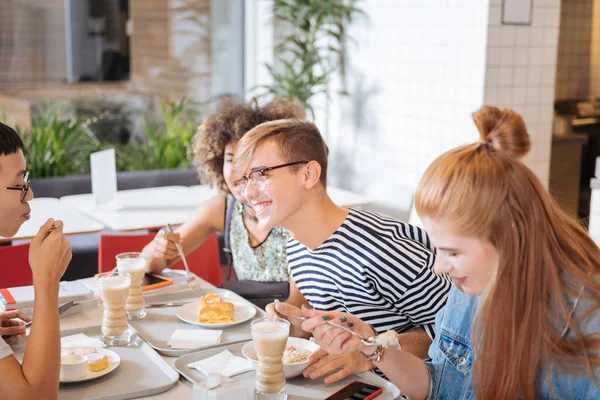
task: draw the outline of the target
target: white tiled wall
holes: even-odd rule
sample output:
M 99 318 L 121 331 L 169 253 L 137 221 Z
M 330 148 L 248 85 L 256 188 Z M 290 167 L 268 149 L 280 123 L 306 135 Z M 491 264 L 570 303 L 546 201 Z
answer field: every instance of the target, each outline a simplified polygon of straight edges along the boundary
M 501 0 L 379 0 L 360 3 L 369 18 L 358 18 L 349 28 L 349 34 L 355 40 L 348 43 L 348 88 L 350 96 L 338 95 L 339 79 L 333 78 L 329 98 L 315 99 L 316 120 L 330 147 L 330 183 L 365 194 L 376 200 L 375 208 L 399 217 L 407 218 L 415 189 L 425 169 L 436 157 L 455 146 L 476 141 L 478 136 L 470 115 L 484 103 L 514 108 L 524 116 L 533 142 L 532 152 L 524 159 L 546 185 L 548 181 L 560 6 L 560 0 L 534 0 L 532 26 L 501 25 Z
M 489 5 L 482 0 L 463 0 L 450 2 L 431 0 L 379 0 L 362 3 L 369 18 L 356 21 L 351 27 L 349 32 L 358 44 L 349 44 L 348 90 L 352 94 L 348 97 L 335 95 L 337 86 L 333 82 L 328 113 L 318 111 L 316 122 L 325 135 L 330 147 L 330 181 L 332 185 L 340 186 L 366 194 L 376 200 L 375 208 L 406 219 L 414 190 L 427 166 L 443 152 L 458 145 L 475 141 L 479 138 L 469 115 L 483 103 L 486 55 L 487 25 Z
M 488 104 L 511 108 L 520 113 L 525 120 L 532 142 L 531 150 L 524 160 L 547 186 L 548 181 L 552 131 L 553 108 L 556 74 L 558 34 L 560 19 L 560 0 L 534 0 L 531 26 L 503 25 L 501 21 L 501 0 L 492 0 L 490 5 L 484 101 Z
M 557 99 L 589 98 L 592 69 L 591 54 L 593 50 L 592 42 L 594 11 L 597 19 L 600 18 L 600 0 L 564 0 L 561 9 L 561 24 L 558 49 L 558 63 L 555 94 Z M 600 79 L 599 72 L 595 72 L 595 79 Z M 595 26 L 600 30 L 600 20 Z M 596 49 L 596 57 L 600 55 Z M 600 68 L 600 63 L 595 65 Z
M 350 97 L 333 96 L 329 105 L 329 114 L 321 113 L 317 119 L 318 126 L 326 126 L 326 136 L 331 148 L 331 183 L 364 193 L 377 200 L 376 208 L 401 217 L 406 217 L 405 209 L 410 206 L 413 192 L 423 172 L 435 157 L 456 146 L 478 140 L 478 135 L 471 118 L 471 113 L 484 103 L 513 108 L 524 116 L 534 146 L 525 161 L 547 186 L 548 181 L 557 47 L 560 16 L 560 0 L 534 0 L 531 26 L 501 25 L 501 0 L 480 1 L 468 0 L 445 2 L 433 0 L 395 1 L 380 1 L 365 4 L 369 19 L 352 25 L 350 32 L 359 44 L 350 47 Z

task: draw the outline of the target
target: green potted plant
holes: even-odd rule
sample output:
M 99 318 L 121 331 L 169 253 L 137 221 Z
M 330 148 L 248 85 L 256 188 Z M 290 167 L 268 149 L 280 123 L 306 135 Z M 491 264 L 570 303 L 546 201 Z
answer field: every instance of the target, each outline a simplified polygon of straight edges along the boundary
M 114 143 L 110 137 L 104 136 L 101 141 L 91 130 L 89 126 L 97 126 L 104 114 L 83 118 L 75 115 L 65 116 L 64 111 L 67 103 L 57 102 L 39 108 L 32 119 L 32 127 L 25 132 L 17 128 L 24 140 L 27 163 L 34 180 L 33 187 L 37 197 L 61 197 L 67 195 L 91 192 L 91 186 L 89 157 L 91 153 L 108 148 L 115 147 L 117 151 L 117 177 L 119 188 L 124 189 L 169 185 L 173 184 L 188 185 L 198 184 L 196 172 L 191 166 L 191 140 L 199 123 L 198 119 L 199 109 L 190 101 L 183 99 L 175 102 L 165 102 L 161 104 L 162 113 L 156 115 L 151 109 L 145 116 L 145 127 L 143 136 L 131 140 L 125 144 Z
M 181 101 L 171 102 L 165 102 L 161 103 L 162 118 L 158 119 L 147 116 L 144 127 L 144 136 L 140 138 L 132 138 L 129 144 L 118 148 L 117 162 L 120 171 L 137 171 L 142 170 L 190 168 L 192 159 L 191 148 L 192 138 L 200 122 L 197 117 L 197 108 L 195 104 L 184 97 Z
M 273 9 L 276 23 L 281 24 L 283 28 L 291 30 L 290 34 L 284 37 L 277 45 L 275 49 L 276 58 L 274 64 L 266 64 L 274 83 L 262 87 L 269 94 L 291 98 L 297 101 L 314 115 L 314 111 L 310 103 L 311 98 L 319 93 L 327 93 L 327 86 L 331 74 L 337 71 L 342 75 L 343 92 L 346 92 L 344 79 L 346 62 L 345 46 L 348 39 L 346 27 L 358 15 L 364 15 L 363 11 L 356 6 L 358 0 L 274 0 Z
M 31 129 L 26 132 L 19 132 L 23 139 L 25 147 L 24 151 L 29 171 L 36 178 L 57 177 L 71 175 L 78 175 L 89 172 L 89 155 L 100 148 L 100 141 L 90 130 L 89 125 L 94 119 L 85 119 L 79 118 L 63 119 L 60 114 L 62 103 L 55 103 L 44 106 L 33 116 Z

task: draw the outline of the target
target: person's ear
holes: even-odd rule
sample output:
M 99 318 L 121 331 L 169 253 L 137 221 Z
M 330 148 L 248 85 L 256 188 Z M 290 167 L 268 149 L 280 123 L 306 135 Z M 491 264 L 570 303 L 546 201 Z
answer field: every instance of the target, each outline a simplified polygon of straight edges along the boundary
M 321 171 L 321 167 L 319 163 L 315 161 L 311 161 L 305 165 L 303 179 L 304 177 L 304 184 L 305 188 L 310 189 L 316 185 L 320 181 Z

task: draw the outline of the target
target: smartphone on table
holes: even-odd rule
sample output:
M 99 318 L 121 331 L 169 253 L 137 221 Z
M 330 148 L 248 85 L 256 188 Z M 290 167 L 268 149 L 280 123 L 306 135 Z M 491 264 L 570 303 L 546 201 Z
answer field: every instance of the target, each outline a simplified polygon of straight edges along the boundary
M 340 390 L 328 397 L 324 400 L 370 400 L 375 398 L 384 391 L 381 387 L 370 384 L 364 382 L 354 381 L 340 389 Z
M 145 291 L 155 289 L 162 287 L 167 286 L 173 283 L 173 280 L 159 275 L 145 273 L 142 283 L 142 290 Z
M 146 291 L 163 287 L 173 284 L 173 279 L 158 275 L 145 273 L 141 286 L 142 286 L 142 291 Z M 100 274 L 96 274 L 95 277 L 96 277 Z

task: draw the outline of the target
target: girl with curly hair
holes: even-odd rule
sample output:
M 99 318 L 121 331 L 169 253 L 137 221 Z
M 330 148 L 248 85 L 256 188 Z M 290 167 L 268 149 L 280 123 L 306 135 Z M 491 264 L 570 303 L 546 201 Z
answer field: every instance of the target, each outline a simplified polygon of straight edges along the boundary
M 201 179 L 219 190 L 218 194 L 198 207 L 192 217 L 173 233 L 160 233 L 142 250 L 148 259 L 148 273 L 158 273 L 178 260 L 178 252 L 174 242 L 179 242 L 185 254 L 192 252 L 208 237 L 217 231 L 228 236 L 234 271 L 240 282 L 289 282 L 286 254 L 286 244 L 289 235 L 283 228 L 265 229 L 259 227 L 253 209 L 232 189 L 234 184 L 230 180 L 232 161 L 239 140 L 250 130 L 263 122 L 291 118 L 305 118 L 305 113 L 302 107 L 285 99 L 278 98 L 260 107 L 255 100 L 250 105 L 225 99 L 221 104 L 218 111 L 208 116 L 200 126 L 194 140 L 193 150 Z M 265 293 L 265 302 L 269 303 L 268 294 L 269 290 L 259 285 L 245 287 Z M 229 232 L 225 232 L 227 208 L 231 206 L 230 215 Z M 232 285 L 231 289 L 239 292 L 241 287 Z M 287 297 L 288 289 L 287 285 L 281 297 Z M 254 303 L 261 304 L 259 299 L 253 299 Z

